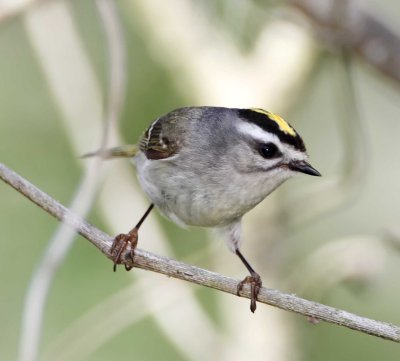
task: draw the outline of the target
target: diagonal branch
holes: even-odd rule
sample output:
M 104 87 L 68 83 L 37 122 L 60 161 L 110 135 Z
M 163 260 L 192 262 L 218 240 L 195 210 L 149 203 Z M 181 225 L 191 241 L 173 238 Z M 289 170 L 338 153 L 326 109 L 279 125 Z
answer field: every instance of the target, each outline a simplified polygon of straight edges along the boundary
M 345 311 L 307 300 L 275 290 L 262 287 L 257 301 L 273 306 L 317 319 L 332 323 L 375 336 L 400 343 L 400 327 L 395 325 L 366 318 Z M 65 207 L 0 162 L 0 178 L 40 207 L 59 220 L 71 226 L 81 235 L 89 241 L 110 258 L 110 249 L 113 238 L 73 214 Z M 231 294 L 236 294 L 238 281 L 200 268 L 162 257 L 140 249 L 135 249 L 134 260 L 130 258 L 128 249 L 123 258 L 126 265 L 140 268 L 216 289 Z M 250 298 L 249 287 L 245 286 L 240 296 Z

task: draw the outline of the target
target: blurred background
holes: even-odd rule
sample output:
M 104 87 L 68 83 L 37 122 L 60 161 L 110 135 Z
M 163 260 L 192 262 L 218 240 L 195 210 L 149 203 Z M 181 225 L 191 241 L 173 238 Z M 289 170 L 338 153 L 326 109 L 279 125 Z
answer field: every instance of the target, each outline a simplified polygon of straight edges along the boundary
M 400 29 L 398 25 L 399 1 L 314 0 L 270 1 L 221 0 L 215 1 L 172 0 L 66 1 L 0 0 L 0 161 L 111 235 L 129 231 L 149 205 L 138 186 L 133 166 L 127 160 L 105 161 L 79 159 L 81 155 L 101 147 L 135 142 L 151 121 L 174 108 L 190 105 L 209 105 L 264 108 L 280 114 L 292 124 L 305 139 L 312 164 L 323 174 L 323 178 L 299 177 L 289 181 L 244 218 L 243 252 L 262 277 L 264 285 L 378 320 L 400 324 L 400 256 L 399 191 L 400 169 L 400 89 Z M 112 272 L 112 263 L 84 239 L 61 227 L 59 223 L 5 184 L 0 184 L 0 360 L 223 360 L 400 360 L 400 348 L 394 343 L 329 324 L 313 325 L 304 317 L 259 304 L 255 315 L 249 312 L 250 301 L 141 270 Z M 141 248 L 240 279 L 247 273 L 242 264 L 213 233 L 200 229 L 182 230 L 153 212 L 142 228 L 139 243 Z

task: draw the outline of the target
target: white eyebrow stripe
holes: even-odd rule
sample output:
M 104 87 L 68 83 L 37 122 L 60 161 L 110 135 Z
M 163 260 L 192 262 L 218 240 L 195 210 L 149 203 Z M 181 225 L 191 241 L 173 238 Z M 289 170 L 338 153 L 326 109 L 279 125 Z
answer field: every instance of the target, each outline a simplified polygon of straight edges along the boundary
M 299 151 L 300 150 L 293 149 L 293 147 L 289 146 L 286 150 L 286 157 L 290 158 L 291 159 L 295 159 L 300 161 L 309 159 L 307 153 Z
M 239 132 L 261 142 L 265 143 L 272 142 L 279 146 L 281 142 L 278 137 L 274 134 L 264 131 L 263 129 L 256 125 L 246 122 L 241 122 L 237 124 L 236 123 L 236 127 Z
M 272 142 L 277 145 L 280 150 L 284 153 L 285 158 L 301 160 L 305 160 L 309 157 L 306 153 L 295 149 L 290 145 L 283 145 L 278 137 L 274 134 L 265 131 L 261 128 L 256 125 L 250 123 L 244 122 L 236 124 L 236 128 L 239 132 L 256 140 L 262 143 L 267 143 Z

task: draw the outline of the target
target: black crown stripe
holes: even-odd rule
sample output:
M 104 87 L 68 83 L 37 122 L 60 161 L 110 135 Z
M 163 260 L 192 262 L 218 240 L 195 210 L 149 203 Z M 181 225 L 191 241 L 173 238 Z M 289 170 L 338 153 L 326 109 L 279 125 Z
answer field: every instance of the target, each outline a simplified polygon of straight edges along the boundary
M 293 132 L 294 136 L 290 133 L 281 130 L 279 124 L 276 120 L 272 119 L 268 116 L 268 112 L 264 111 L 255 110 L 249 109 L 238 109 L 238 114 L 242 119 L 246 121 L 254 124 L 266 131 L 276 135 L 281 141 L 292 146 L 296 149 L 305 153 L 306 149 L 304 143 L 302 139 L 296 131 Z M 292 128 L 289 123 L 288 125 L 294 130 L 293 127 Z

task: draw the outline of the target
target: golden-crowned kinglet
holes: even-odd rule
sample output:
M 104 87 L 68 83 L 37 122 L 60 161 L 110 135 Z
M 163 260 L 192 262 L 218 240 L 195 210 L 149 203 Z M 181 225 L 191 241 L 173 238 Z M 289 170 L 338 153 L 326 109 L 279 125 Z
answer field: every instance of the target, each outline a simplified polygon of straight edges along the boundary
M 262 283 L 260 277 L 249 264 L 240 251 L 241 237 L 241 220 L 243 215 L 254 207 L 282 183 L 299 172 L 315 176 L 321 176 L 319 172 L 308 163 L 305 145 L 296 131 L 279 116 L 261 109 L 237 109 L 203 106 L 176 109 L 152 122 L 141 138 L 138 146 L 125 146 L 94 154 L 106 157 L 120 156 L 131 157 L 135 163 L 140 184 L 152 203 L 150 207 L 138 224 L 131 232 L 117 236 L 112 247 L 115 263 L 121 263 L 121 255 L 129 243 L 132 248 L 136 246 L 138 229 L 154 205 L 168 218 L 179 225 L 184 225 L 217 228 L 223 232 L 228 248 L 239 257 L 251 274 L 238 285 L 238 294 L 245 283 L 250 284 L 252 297 L 250 309 L 253 313 L 256 308 L 256 298 Z

